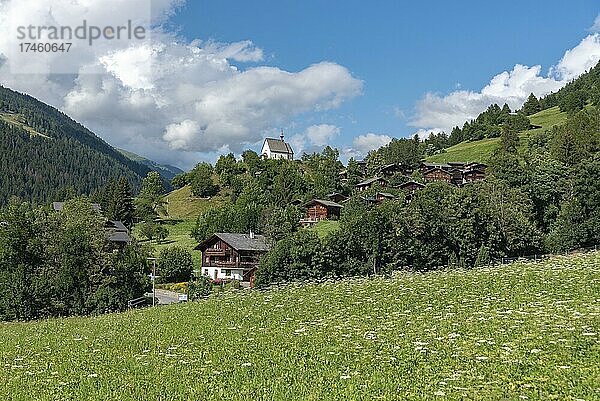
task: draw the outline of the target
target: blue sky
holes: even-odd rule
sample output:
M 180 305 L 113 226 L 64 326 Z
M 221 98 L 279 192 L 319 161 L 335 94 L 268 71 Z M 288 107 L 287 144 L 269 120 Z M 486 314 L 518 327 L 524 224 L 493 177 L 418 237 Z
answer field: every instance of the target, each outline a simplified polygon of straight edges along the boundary
M 360 134 L 374 132 L 398 137 L 412 135 L 416 128 L 408 125 L 416 103 L 427 92 L 446 94 L 460 88 L 478 91 L 489 82 L 491 77 L 518 64 L 543 66 L 542 75 L 563 56 L 566 49 L 574 48 L 586 35 L 599 10 L 597 1 L 532 1 L 515 3 L 424 1 L 412 2 L 390 1 L 367 2 L 363 1 L 274 1 L 256 0 L 251 2 L 190 1 L 172 20 L 184 37 L 210 39 L 226 43 L 249 39 L 265 51 L 265 58 L 262 64 L 275 66 L 288 71 L 297 71 L 320 61 L 331 61 L 347 67 L 354 76 L 364 81 L 363 94 L 349 101 L 339 108 L 328 112 L 296 118 L 301 125 L 323 122 L 340 126 L 342 135 L 335 140 L 341 144 Z
M 278 136 L 282 127 L 297 153 L 319 151 L 328 144 L 339 148 L 342 160 L 362 157 L 396 137 L 446 131 L 473 118 L 493 103 L 506 104 L 519 109 L 530 92 L 542 96 L 558 89 L 600 61 L 600 4 L 596 1 L 539 1 L 494 3 L 477 1 L 421 1 L 417 2 L 337 0 L 324 1 L 256 0 L 251 1 L 145 0 L 5 0 L 0 2 L 0 83 L 51 104 L 83 124 L 111 144 L 157 161 L 189 169 L 200 161 L 215 161 L 220 154 L 232 152 L 238 155 L 247 148 L 259 151 L 264 136 Z M 36 25 L 81 23 L 82 18 L 98 26 L 120 26 L 132 18 L 153 25 L 149 42 L 100 42 L 59 58 L 71 68 L 70 76 L 49 71 L 35 75 L 10 70 L 12 28 L 15 21 Z M 41 65 L 53 67 L 56 59 L 36 56 Z

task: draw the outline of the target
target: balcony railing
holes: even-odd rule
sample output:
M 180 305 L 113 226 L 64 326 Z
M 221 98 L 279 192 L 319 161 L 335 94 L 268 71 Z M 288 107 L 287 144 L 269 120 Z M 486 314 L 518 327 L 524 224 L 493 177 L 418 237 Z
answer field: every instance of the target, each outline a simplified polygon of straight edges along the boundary
M 229 252 L 228 250 L 220 249 L 210 248 L 206 250 L 203 252 L 207 255 L 214 256 L 226 256 Z

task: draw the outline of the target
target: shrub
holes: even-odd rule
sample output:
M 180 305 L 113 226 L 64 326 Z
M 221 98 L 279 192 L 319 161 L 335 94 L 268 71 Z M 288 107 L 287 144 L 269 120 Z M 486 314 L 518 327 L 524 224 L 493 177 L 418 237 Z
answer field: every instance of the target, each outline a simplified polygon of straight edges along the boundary
M 161 282 L 165 283 L 182 282 L 190 280 L 193 269 L 193 262 L 191 253 L 186 249 L 179 247 L 171 247 L 161 251 L 158 260 L 158 267 Z
M 207 297 L 212 292 L 213 286 L 211 279 L 205 276 L 201 276 L 188 283 L 188 296 L 190 301 L 197 300 Z

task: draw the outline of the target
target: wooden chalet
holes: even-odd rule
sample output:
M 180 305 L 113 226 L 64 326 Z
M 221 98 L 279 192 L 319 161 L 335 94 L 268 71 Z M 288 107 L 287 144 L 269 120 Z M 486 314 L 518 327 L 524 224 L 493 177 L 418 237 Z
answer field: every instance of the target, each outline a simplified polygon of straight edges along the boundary
M 326 200 L 314 199 L 304 205 L 307 209 L 306 214 L 304 218 L 300 220 L 300 223 L 304 225 L 311 225 L 323 220 L 327 220 L 335 217 L 339 217 L 343 206 L 335 202 Z
M 391 177 L 398 173 L 404 175 L 410 175 L 413 173 L 413 169 L 409 166 L 401 163 L 394 163 L 381 167 L 379 171 L 381 176 L 387 177 Z
M 117 221 L 107 220 L 105 223 L 106 234 L 108 241 L 116 245 L 124 246 L 127 244 L 131 243 L 132 239 L 129 231 L 125 225 L 121 221 Z
M 443 182 L 452 183 L 454 179 L 454 174 L 447 170 L 440 167 L 436 167 L 431 169 L 424 172 L 422 177 L 428 182 L 434 182 L 439 181 Z
M 460 186 L 470 182 L 479 181 L 485 179 L 487 166 L 486 164 L 481 163 L 450 162 L 446 164 L 422 163 L 421 167 L 421 171 L 426 182 L 441 181 Z
M 486 176 L 486 174 L 485 170 L 479 169 L 473 169 L 463 172 L 463 184 L 484 180 Z
M 404 183 L 399 186 L 400 189 L 405 192 L 405 201 L 406 203 L 410 203 L 416 192 L 424 188 L 425 186 L 424 184 L 414 181 L 409 181 Z
M 122 248 L 133 241 L 129 230 L 121 221 L 105 220 L 104 225 L 104 229 L 106 238 L 113 248 Z M 65 202 L 53 202 L 52 207 L 55 212 L 62 212 L 64 208 Z M 101 206 L 96 203 L 92 203 L 93 210 L 99 214 L 102 214 Z
M 348 197 L 340 193 L 335 192 L 327 195 L 327 199 L 333 202 L 340 203 L 344 202 L 349 199 L 348 198 Z
M 412 193 L 425 187 L 425 185 L 421 183 L 414 181 L 409 181 L 400 185 L 399 188 L 400 189 L 406 192 L 411 193 Z
M 465 165 L 464 169 L 466 170 L 470 170 L 475 169 L 481 170 L 485 172 L 487 169 L 487 165 L 482 163 L 474 162 L 473 162 Z
M 252 287 L 254 283 L 255 274 L 261 257 L 269 250 L 269 246 L 264 236 L 251 233 L 249 234 L 225 233 L 216 233 L 211 237 L 198 245 L 195 249 L 202 251 L 202 274 L 213 279 L 232 280 L 237 280 L 248 283 Z
M 449 171 L 455 168 L 449 164 L 442 164 L 423 162 L 420 166 L 420 170 L 422 174 L 424 174 L 429 171 L 435 169 L 440 169 L 445 171 Z
M 375 177 L 363 181 L 359 183 L 355 186 L 356 190 L 360 192 L 369 190 L 373 185 L 377 184 L 381 187 L 385 188 L 387 185 L 387 181 L 385 178 L 379 177 Z

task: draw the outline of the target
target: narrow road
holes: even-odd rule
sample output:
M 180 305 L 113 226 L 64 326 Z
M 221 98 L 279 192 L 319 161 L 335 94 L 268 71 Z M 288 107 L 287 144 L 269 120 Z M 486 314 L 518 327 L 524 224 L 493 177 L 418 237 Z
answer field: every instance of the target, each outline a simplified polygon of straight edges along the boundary
M 162 305 L 166 305 L 170 304 L 177 303 L 179 302 L 178 295 L 178 293 L 161 289 L 156 289 L 156 297 L 158 300 L 158 304 Z

